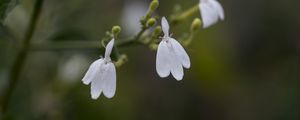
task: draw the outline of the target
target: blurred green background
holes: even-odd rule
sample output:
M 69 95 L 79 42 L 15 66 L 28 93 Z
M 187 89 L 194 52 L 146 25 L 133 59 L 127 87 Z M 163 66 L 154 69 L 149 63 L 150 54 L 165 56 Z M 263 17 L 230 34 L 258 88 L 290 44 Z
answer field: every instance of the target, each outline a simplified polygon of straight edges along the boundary
M 102 96 L 96 101 L 90 98 L 90 87 L 81 83 L 82 78 L 91 62 L 99 58 L 102 52 L 94 49 L 78 49 L 31 51 L 26 62 L 20 78 L 8 104 L 8 114 L 12 120 L 91 120 L 95 119 L 110 120 L 252 120 L 300 120 L 300 25 L 300 0 L 221 0 L 225 13 L 225 20 L 207 29 L 200 30 L 191 45 L 186 49 L 191 58 L 192 68 L 185 71 L 184 81 L 178 82 L 171 77 L 163 79 L 158 76 L 155 70 L 155 53 L 144 46 L 136 46 L 119 49 L 121 53 L 127 53 L 130 62 L 117 69 L 117 91 L 114 99 L 108 99 Z M 100 40 L 113 25 L 120 25 L 123 29 L 121 38 L 128 38 L 138 31 L 139 25 L 138 20 L 147 10 L 150 0 L 45 0 L 43 6 L 40 18 L 33 37 L 32 43 L 44 43 L 56 41 L 71 41 Z M 4 21 L 7 30 L 0 29 L 0 95 L 3 96 L 3 92 L 9 83 L 8 76 L 20 42 L 28 24 L 35 0 L 18 0 L 19 4 L 11 10 Z M 156 14 L 163 16 L 171 15 L 174 5 L 180 5 L 183 10 L 198 4 L 199 0 L 160 0 L 160 5 Z M 175 38 L 188 31 L 193 18 L 186 19 L 183 23 L 171 29 Z M 193 16 L 200 17 L 200 12 Z

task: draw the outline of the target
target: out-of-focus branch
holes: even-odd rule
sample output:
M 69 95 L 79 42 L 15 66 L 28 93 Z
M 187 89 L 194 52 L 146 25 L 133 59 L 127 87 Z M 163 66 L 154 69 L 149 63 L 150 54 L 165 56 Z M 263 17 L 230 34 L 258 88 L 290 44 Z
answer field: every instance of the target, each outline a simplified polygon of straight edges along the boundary
M 18 81 L 21 74 L 21 71 L 23 67 L 29 51 L 30 47 L 30 45 L 36 26 L 38 20 L 40 15 L 43 3 L 43 0 L 36 0 L 33 10 L 32 16 L 23 40 L 22 42 L 23 42 L 16 57 L 11 70 L 9 74 L 9 84 L 7 89 L 5 90 L 3 100 L 1 101 L 2 103 L 2 110 L 4 114 L 8 111 L 7 110 L 11 96 L 16 85 Z

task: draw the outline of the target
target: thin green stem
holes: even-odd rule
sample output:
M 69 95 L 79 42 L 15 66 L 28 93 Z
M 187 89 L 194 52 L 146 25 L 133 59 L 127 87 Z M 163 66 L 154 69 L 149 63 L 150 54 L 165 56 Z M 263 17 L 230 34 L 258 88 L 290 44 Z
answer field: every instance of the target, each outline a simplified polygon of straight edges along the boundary
M 172 18 L 171 24 L 174 25 L 185 19 L 190 17 L 195 14 L 195 13 L 199 11 L 199 7 L 197 3 L 196 5 L 189 9 L 183 12 L 176 16 L 177 17 Z
M 185 47 L 189 46 L 194 38 L 194 34 L 192 31 L 189 36 L 186 40 L 182 41 L 180 41 L 184 47 Z
M 99 41 L 62 41 L 58 42 L 54 42 L 38 43 L 32 43 L 30 50 L 33 51 L 57 51 L 74 50 L 93 50 L 104 49 L 104 47 L 103 46 L 99 46 Z M 140 44 L 140 41 L 139 41 L 144 33 L 147 29 L 143 29 L 132 39 L 124 40 L 120 40 L 116 41 L 116 45 L 115 46 L 120 48 L 133 45 L 137 45 Z
M 26 31 L 22 45 L 18 53 L 14 62 L 11 70 L 9 74 L 9 83 L 8 87 L 4 93 L 4 95 L 2 103 L 2 109 L 3 113 L 5 113 L 7 112 L 8 104 L 14 89 L 18 81 L 23 67 L 26 59 L 27 58 L 30 47 L 30 45 L 36 26 L 38 20 L 41 12 L 43 1 L 44 0 L 36 0 L 36 3 L 35 3 L 32 15 L 27 31 Z
M 134 41 L 139 41 L 142 36 L 148 28 L 142 28 L 142 29 L 137 35 L 134 39 Z
M 38 43 L 32 43 L 30 50 L 31 51 L 58 51 L 75 50 L 95 50 L 104 49 L 104 47 L 103 46 L 99 46 L 99 41 L 93 40 L 95 41 L 62 41 L 56 42 Z M 121 47 L 129 46 L 133 45 L 138 44 L 135 40 L 136 39 L 131 39 L 127 40 L 122 40 L 116 41 L 115 46 L 119 47 L 123 48 Z

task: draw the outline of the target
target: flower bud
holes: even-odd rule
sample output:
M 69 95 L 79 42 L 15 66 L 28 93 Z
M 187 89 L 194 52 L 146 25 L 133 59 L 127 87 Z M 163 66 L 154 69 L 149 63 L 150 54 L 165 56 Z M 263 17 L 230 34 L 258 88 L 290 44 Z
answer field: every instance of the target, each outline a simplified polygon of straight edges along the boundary
M 150 10 L 153 11 L 154 11 L 158 8 L 159 4 L 158 0 L 153 0 L 150 5 Z
M 156 24 L 156 19 L 152 18 L 150 18 L 147 22 L 147 27 L 151 27 Z
M 156 35 L 160 35 L 162 31 L 162 30 L 161 26 L 157 26 L 154 31 L 155 36 Z
M 158 0 L 154 0 L 150 3 L 149 8 L 145 16 L 145 18 L 146 20 L 150 19 L 150 18 L 155 10 L 158 8 L 159 4 Z
M 112 31 L 113 35 L 118 35 L 121 31 L 121 27 L 119 26 L 113 26 Z
M 192 23 L 191 27 L 191 31 L 196 31 L 200 29 L 201 27 L 202 22 L 201 21 L 199 18 L 195 18 L 193 22 Z

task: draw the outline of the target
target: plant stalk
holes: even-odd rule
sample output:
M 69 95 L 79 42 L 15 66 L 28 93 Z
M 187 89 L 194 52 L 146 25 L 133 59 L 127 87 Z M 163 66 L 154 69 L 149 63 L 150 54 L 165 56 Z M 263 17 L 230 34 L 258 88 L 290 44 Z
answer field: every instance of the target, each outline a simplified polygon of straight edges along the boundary
M 26 32 L 20 49 L 16 56 L 15 60 L 13 63 L 12 69 L 10 70 L 9 77 L 9 84 L 7 89 L 5 90 L 4 95 L 2 102 L 2 111 L 4 114 L 8 111 L 7 110 L 9 104 L 9 101 L 17 83 L 18 83 L 21 73 L 22 70 L 24 66 L 24 64 L 28 55 L 29 49 L 30 49 L 30 45 L 37 23 L 38 20 L 41 12 L 43 1 L 44 0 L 36 0 L 33 10 L 32 16 Z

